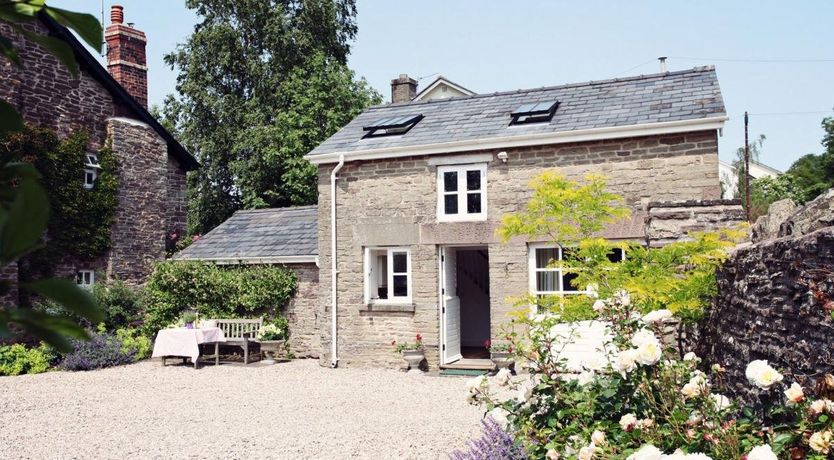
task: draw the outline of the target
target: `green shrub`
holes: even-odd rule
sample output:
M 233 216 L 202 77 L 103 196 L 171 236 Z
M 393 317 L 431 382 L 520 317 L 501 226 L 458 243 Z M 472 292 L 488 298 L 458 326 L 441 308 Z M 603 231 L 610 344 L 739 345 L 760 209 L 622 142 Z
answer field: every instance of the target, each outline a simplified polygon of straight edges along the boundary
M 92 292 L 95 299 L 100 307 L 105 313 L 105 325 L 107 330 L 116 330 L 128 326 L 134 326 L 141 322 L 142 318 L 140 295 L 138 291 L 126 285 L 120 280 L 99 282 L 94 284 Z
M 150 335 L 176 321 L 185 310 L 196 310 L 201 318 L 276 317 L 294 295 L 297 282 L 295 273 L 283 267 L 262 266 L 242 267 L 226 267 L 196 262 L 165 261 L 157 263 L 145 289 L 144 333 Z
M 21 344 L 15 344 L 7 346 L 0 346 L 0 375 L 12 376 L 23 374 L 35 374 L 45 372 L 50 366 L 50 359 L 51 353 L 46 345 L 42 345 L 36 348 L 28 348 Z
M 126 354 L 132 354 L 134 360 L 138 361 L 150 357 L 152 350 L 152 343 L 150 339 L 142 335 L 138 329 L 123 328 L 116 330 L 115 337 L 121 342 L 121 351 Z

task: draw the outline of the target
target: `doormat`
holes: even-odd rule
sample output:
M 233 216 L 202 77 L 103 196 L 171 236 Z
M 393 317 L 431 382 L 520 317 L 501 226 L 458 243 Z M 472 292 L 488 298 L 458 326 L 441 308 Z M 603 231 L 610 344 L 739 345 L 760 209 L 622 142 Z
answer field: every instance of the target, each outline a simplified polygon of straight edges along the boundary
M 442 376 L 478 376 L 487 374 L 488 372 L 487 370 L 469 369 L 441 369 L 439 374 Z

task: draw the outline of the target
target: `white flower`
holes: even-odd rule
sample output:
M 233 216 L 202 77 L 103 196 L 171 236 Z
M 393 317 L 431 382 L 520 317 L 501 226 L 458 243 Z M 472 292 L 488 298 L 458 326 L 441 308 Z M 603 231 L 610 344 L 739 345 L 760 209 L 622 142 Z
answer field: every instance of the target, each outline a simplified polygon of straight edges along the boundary
M 578 460 L 590 460 L 593 458 L 596 451 L 596 447 L 593 444 L 580 448 L 577 456 Z
M 643 365 L 654 365 L 659 361 L 662 355 L 662 347 L 660 343 L 656 341 L 646 341 L 638 347 L 636 360 Z
M 623 290 L 618 290 L 614 295 L 614 300 L 618 302 L 621 306 L 629 306 L 631 302 L 630 301 L 630 295 L 627 291 Z
M 707 382 L 703 374 L 699 371 L 695 371 L 687 384 L 685 384 L 681 390 L 681 392 L 685 397 L 689 398 L 697 396 L 703 392 L 708 386 Z
M 584 386 L 593 382 L 595 378 L 594 372 L 586 371 L 579 374 L 576 378 L 577 383 L 581 386 Z
M 508 415 L 510 415 L 508 411 L 500 407 L 497 407 L 488 413 L 499 426 L 506 430 L 509 425 Z
M 606 437 L 605 433 L 599 430 L 596 430 L 592 433 L 591 438 L 591 443 L 595 446 L 599 446 L 603 445 L 606 441 Z
M 809 446 L 815 451 L 824 454 L 828 454 L 830 450 L 831 446 L 832 438 L 832 431 L 827 430 L 823 432 L 815 432 L 809 439 Z
M 592 308 L 595 312 L 601 312 L 606 306 L 606 302 L 603 300 L 596 300 L 593 305 Z
M 646 418 L 639 421 L 638 420 L 637 426 L 641 429 L 649 428 L 650 427 L 654 425 L 654 420 L 651 418 Z
M 560 458 L 560 454 L 554 449 L 549 449 L 546 453 L 546 460 L 559 460 Z
M 702 360 L 693 352 L 689 352 L 684 355 L 683 360 L 686 361 L 690 361 L 699 362 Z
M 731 401 L 725 396 L 720 394 L 716 394 L 712 393 L 714 394 L 710 394 L 710 398 L 714 406 L 716 411 L 722 411 L 730 407 Z
M 582 360 L 582 367 L 591 371 L 602 371 L 608 366 L 609 362 L 608 358 L 603 352 L 597 352 Z
M 824 399 L 819 399 L 821 400 L 816 400 L 811 403 L 809 410 L 812 415 L 816 415 L 826 411 L 828 406 Z
M 798 383 L 794 382 L 784 393 L 787 399 L 787 405 L 793 405 L 800 402 L 804 399 L 804 393 L 802 387 Z
M 658 460 L 662 459 L 663 455 L 662 451 L 653 445 L 647 444 L 642 446 L 639 450 L 628 456 L 626 460 Z
M 673 313 L 667 309 L 662 309 L 650 312 L 642 317 L 642 322 L 649 324 L 662 323 L 667 321 L 673 317 Z
M 770 366 L 766 360 L 755 360 L 748 364 L 745 373 L 748 380 L 759 388 L 767 390 L 777 383 L 781 382 L 784 376 Z
M 637 350 L 635 349 L 621 351 L 617 356 L 614 363 L 614 370 L 620 373 L 624 378 L 627 373 L 632 371 L 636 368 Z
M 641 329 L 635 333 L 631 339 L 631 343 L 636 347 L 640 346 L 644 343 L 651 341 L 658 342 L 658 340 L 653 332 L 647 329 Z
M 496 383 L 500 386 L 505 386 L 509 384 L 511 376 L 511 371 L 507 368 L 502 368 L 496 373 L 495 378 Z
M 747 460 L 778 460 L 778 458 L 772 450 L 770 446 L 766 444 L 755 447 L 747 454 Z
M 474 392 L 487 382 L 487 379 L 485 375 L 480 375 L 482 376 L 475 377 L 467 381 L 467 391 Z
M 534 386 L 528 384 L 521 387 L 519 390 L 516 398 L 519 403 L 528 404 L 532 402 L 533 396 Z
M 634 413 L 629 413 L 622 416 L 619 422 L 619 424 L 624 431 L 631 431 L 637 426 L 638 421 Z
M 681 449 L 677 449 L 671 454 L 664 454 L 661 458 L 664 460 L 684 460 L 688 457 L 687 456 Z
M 711 368 L 712 370 L 717 373 L 721 373 L 727 370 L 718 363 L 716 363 L 711 366 Z

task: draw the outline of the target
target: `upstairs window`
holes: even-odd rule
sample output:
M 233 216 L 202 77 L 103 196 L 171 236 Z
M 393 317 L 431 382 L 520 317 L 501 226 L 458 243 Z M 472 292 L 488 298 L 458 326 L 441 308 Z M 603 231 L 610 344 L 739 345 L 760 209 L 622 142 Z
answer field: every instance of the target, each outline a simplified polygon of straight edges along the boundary
M 95 274 L 93 270 L 79 270 L 76 275 L 76 284 L 83 288 L 87 289 L 91 289 L 95 281 Z
M 549 102 L 542 102 L 525 104 L 516 109 L 510 114 L 511 118 L 510 125 L 515 125 L 531 123 L 549 122 L 553 117 L 559 105 L 559 101 L 551 101 Z
M 87 153 L 85 156 L 83 187 L 88 190 L 93 188 L 101 168 L 97 154 L 91 153 Z
M 385 118 L 378 120 L 370 125 L 362 127 L 366 133 L 363 138 L 388 136 L 393 135 L 401 135 L 406 133 L 424 118 L 422 114 L 409 115 Z
M 437 180 L 438 194 L 438 221 L 463 221 L 486 220 L 486 164 L 473 165 L 438 166 L 437 170 L 438 174 Z
M 411 270 L 410 249 L 401 247 L 394 247 L 390 248 L 365 248 L 365 298 L 366 304 L 381 303 L 393 303 L 402 304 L 411 303 Z

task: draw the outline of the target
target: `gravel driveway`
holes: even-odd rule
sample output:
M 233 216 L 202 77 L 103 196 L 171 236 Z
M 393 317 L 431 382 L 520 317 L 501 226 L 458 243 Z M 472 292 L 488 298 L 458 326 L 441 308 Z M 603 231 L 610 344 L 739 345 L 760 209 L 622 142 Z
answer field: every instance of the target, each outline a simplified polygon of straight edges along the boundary
M 393 370 L 375 369 L 327 369 L 311 359 L 273 365 L 207 366 L 198 370 L 185 366 L 162 367 L 157 360 L 92 372 L 53 372 L 32 376 L 0 377 L 0 458 L 377 458 L 445 458 L 449 452 L 479 434 L 480 410 L 465 403 L 465 378 L 407 374 Z

